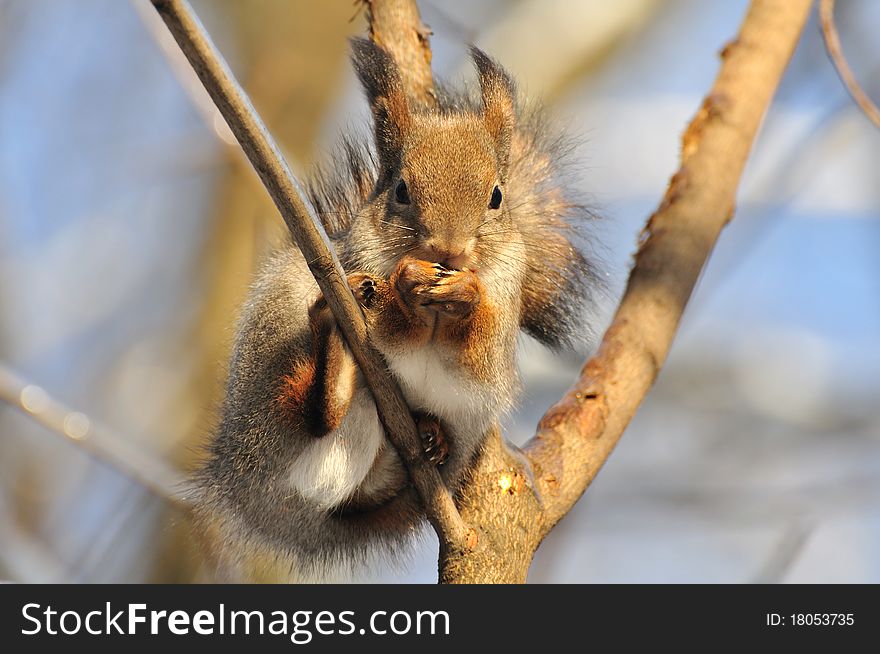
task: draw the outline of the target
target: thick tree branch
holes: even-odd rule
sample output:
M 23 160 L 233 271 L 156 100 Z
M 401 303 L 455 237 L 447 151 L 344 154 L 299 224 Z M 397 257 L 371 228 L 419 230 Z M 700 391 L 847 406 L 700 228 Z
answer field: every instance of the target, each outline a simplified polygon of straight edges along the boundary
M 545 521 L 550 527 L 568 511 L 594 477 L 654 381 L 665 360 L 685 306 L 722 228 L 732 218 L 737 188 L 755 136 L 808 17 L 811 0 L 753 0 L 737 38 L 722 50 L 722 67 L 704 102 L 682 137 L 681 166 L 671 179 L 666 195 L 646 226 L 625 293 L 597 355 L 587 363 L 573 389 L 545 415 L 526 451 L 537 472 L 537 484 L 545 499 Z
M 297 183 L 274 141 L 186 0 L 151 0 L 215 103 L 263 182 L 307 262 L 369 385 L 389 437 L 404 461 L 442 544 L 453 547 L 466 541 L 467 530 L 436 468 L 424 457 L 413 419 L 396 382 L 389 374 L 381 357 L 370 344 L 363 315 L 348 286 L 345 274 L 325 232 L 306 203 Z
M 820 0 L 819 7 L 819 14 L 824 43 L 837 73 L 853 99 L 875 126 L 880 127 L 880 110 L 858 83 L 843 53 L 834 17 L 835 0 Z
M 476 529 L 482 546 L 471 552 L 453 552 L 440 562 L 442 582 L 524 582 L 532 554 L 550 529 L 567 513 L 597 474 L 653 383 L 667 355 L 686 304 L 719 233 L 732 216 L 737 187 L 754 138 L 808 16 L 811 0 L 753 0 L 737 38 L 722 50 L 723 63 L 715 83 L 683 136 L 681 167 L 672 178 L 665 196 L 646 226 L 624 296 L 597 355 L 586 364 L 576 385 L 543 417 L 536 435 L 524 449 L 532 470 L 504 448 L 500 438 L 492 438 L 471 484 L 464 492 L 459 507 L 465 520 Z

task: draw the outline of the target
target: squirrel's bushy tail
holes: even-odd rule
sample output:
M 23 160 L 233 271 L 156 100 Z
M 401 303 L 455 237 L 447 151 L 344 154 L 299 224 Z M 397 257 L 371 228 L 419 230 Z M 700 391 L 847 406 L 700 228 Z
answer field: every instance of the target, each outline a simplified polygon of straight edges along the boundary
M 419 535 L 423 522 L 418 500 L 411 488 L 407 488 L 391 501 L 369 512 L 347 512 L 342 508 L 331 511 L 319 511 L 289 489 L 283 474 L 284 466 L 279 462 L 253 469 L 240 465 L 232 466 L 215 457 L 196 476 L 195 506 L 193 514 L 194 526 L 217 548 L 211 553 L 219 572 L 230 570 L 259 570 L 269 558 L 275 568 L 287 567 L 292 581 L 327 579 L 337 572 L 349 576 L 370 568 L 377 561 L 384 561 L 392 566 L 405 560 L 415 538 Z

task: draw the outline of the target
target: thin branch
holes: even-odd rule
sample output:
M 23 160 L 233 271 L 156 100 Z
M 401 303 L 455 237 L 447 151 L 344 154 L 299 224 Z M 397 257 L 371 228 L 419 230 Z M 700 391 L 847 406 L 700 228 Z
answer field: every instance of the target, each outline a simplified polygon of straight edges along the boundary
M 379 414 L 389 438 L 400 454 L 421 497 L 429 520 L 437 532 L 442 546 L 453 547 L 466 542 L 468 532 L 438 471 L 424 456 L 414 422 L 397 384 L 388 371 L 381 357 L 370 344 L 363 315 L 349 288 L 345 274 L 325 232 L 304 199 L 301 191 L 281 153 L 246 95 L 186 0 L 151 0 L 153 4 L 215 103 L 263 182 L 309 266 L 373 394 Z
M 681 167 L 672 178 L 662 203 L 646 225 L 623 299 L 595 357 L 586 363 L 576 384 L 541 420 L 537 433 L 524 450 L 531 468 L 505 449 L 499 437 L 491 438 L 459 505 L 463 518 L 478 531 L 479 542 L 487 546 L 472 552 L 453 553 L 440 563 L 442 582 L 524 582 L 532 556 L 543 538 L 579 499 L 610 454 L 658 374 L 667 355 L 682 314 L 703 267 L 724 225 L 731 219 L 740 176 L 764 114 L 806 22 L 811 0 L 753 0 L 737 37 L 721 51 L 723 62 L 714 84 L 682 138 Z
M 0 364 L 0 401 L 10 405 L 95 458 L 135 481 L 149 491 L 177 508 L 188 510 L 189 506 L 184 493 L 185 484 L 182 476 L 162 461 L 131 447 L 129 440 L 110 432 L 96 423 L 82 412 L 73 410 L 54 398 L 39 386 L 25 382 L 6 366 Z
M 819 9 L 821 28 L 826 49 L 838 75 L 852 98 L 875 126 L 880 127 L 880 110 L 865 92 L 856 79 L 843 53 L 834 17 L 835 0 L 820 0 Z
M 779 540 L 772 549 L 769 555 L 749 583 L 762 584 L 777 584 L 782 583 L 788 573 L 801 556 L 816 527 L 813 521 L 798 517 L 783 532 Z

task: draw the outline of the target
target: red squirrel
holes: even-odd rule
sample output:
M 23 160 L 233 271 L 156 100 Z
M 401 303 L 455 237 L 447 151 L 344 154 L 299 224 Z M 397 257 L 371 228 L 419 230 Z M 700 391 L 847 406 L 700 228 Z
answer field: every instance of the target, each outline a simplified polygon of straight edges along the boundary
M 597 280 L 593 267 L 576 243 L 578 230 L 589 214 L 566 185 L 566 139 L 551 127 L 539 105 L 521 102 L 510 74 L 478 48 L 470 49 L 479 79 L 479 97 L 439 88 L 436 107 L 424 107 L 407 98 L 397 65 L 386 51 L 366 39 L 354 39 L 352 60 L 370 107 L 374 126 L 371 145 L 348 141 L 330 171 L 317 174 L 309 187 L 310 199 L 330 234 L 367 321 L 371 336 L 417 417 L 427 452 L 453 493 L 460 487 L 488 432 L 514 404 L 520 386 L 515 352 L 522 330 L 554 349 L 576 344 L 585 332 L 585 305 Z M 235 341 L 221 422 L 197 479 L 200 515 L 218 525 L 228 542 L 282 554 L 301 570 L 321 571 L 329 566 L 366 564 L 375 554 L 398 555 L 420 528 L 424 516 L 400 458 L 387 439 L 368 388 L 298 249 L 288 244 L 261 272 L 245 305 Z

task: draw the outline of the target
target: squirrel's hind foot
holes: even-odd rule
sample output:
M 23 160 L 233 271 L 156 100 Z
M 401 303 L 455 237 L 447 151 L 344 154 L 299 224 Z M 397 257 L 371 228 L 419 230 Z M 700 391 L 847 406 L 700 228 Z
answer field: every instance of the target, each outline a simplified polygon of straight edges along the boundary
M 419 414 L 417 417 L 417 427 L 423 446 L 425 452 L 430 462 L 438 466 L 442 466 L 448 458 L 449 452 L 447 439 L 437 418 L 426 414 Z

